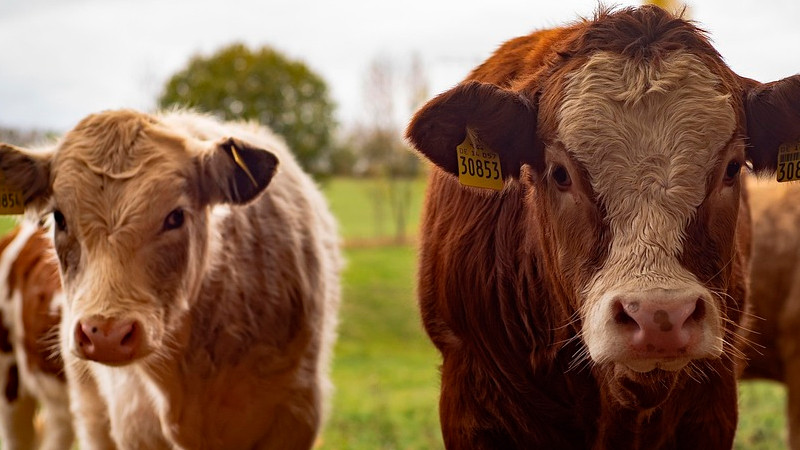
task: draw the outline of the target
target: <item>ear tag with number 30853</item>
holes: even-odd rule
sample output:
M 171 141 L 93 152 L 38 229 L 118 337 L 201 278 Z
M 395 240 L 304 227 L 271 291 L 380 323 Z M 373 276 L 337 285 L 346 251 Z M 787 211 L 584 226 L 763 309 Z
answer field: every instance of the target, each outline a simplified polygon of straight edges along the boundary
M 22 194 L 19 190 L 8 185 L 4 174 L 0 170 L 0 215 L 24 214 L 24 205 L 22 201 Z
M 797 143 L 783 144 L 778 148 L 778 161 L 776 173 L 778 182 L 784 182 L 800 180 L 800 142 Z
M 459 181 L 462 185 L 499 191 L 503 189 L 503 180 L 499 155 L 493 152 L 481 144 L 471 131 L 467 129 L 467 135 L 462 143 L 457 146 L 458 172 Z

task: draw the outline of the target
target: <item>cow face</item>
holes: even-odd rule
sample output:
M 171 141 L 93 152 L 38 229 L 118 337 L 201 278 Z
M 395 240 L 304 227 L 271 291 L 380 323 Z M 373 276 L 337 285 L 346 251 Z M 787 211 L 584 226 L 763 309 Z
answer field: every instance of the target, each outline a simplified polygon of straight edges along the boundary
M 432 100 L 417 113 L 409 127 L 408 137 L 419 151 L 444 171 L 456 174 L 456 147 L 470 131 L 487 147 L 500 155 L 505 176 L 516 177 L 529 190 L 524 203 L 531 234 L 538 236 L 540 265 L 568 296 L 564 310 L 580 318 L 578 329 L 588 356 L 594 363 L 615 365 L 637 372 L 682 370 L 690 361 L 720 357 L 732 323 L 737 321 L 743 305 L 743 280 L 734 275 L 740 203 L 744 202 L 739 179 L 740 169 L 748 159 L 757 171 L 774 171 L 778 144 L 800 137 L 800 76 L 764 86 L 735 76 L 712 52 L 696 54 L 686 50 L 667 50 L 655 57 L 594 50 L 582 56 L 578 50 L 511 89 L 473 81 L 462 84 Z M 564 323 L 574 319 L 566 313 Z
M 722 79 L 711 72 L 699 58 L 687 53 L 673 53 L 664 58 L 657 67 L 645 62 L 634 62 L 618 54 L 599 52 L 566 76 L 563 93 L 554 110 L 541 111 L 556 116 L 556 129 L 542 132 L 550 135 L 543 155 L 551 182 L 543 183 L 550 193 L 544 207 L 550 209 L 557 221 L 552 231 L 559 237 L 556 256 L 561 267 L 586 259 L 585 248 L 575 248 L 561 223 L 568 223 L 571 217 L 588 210 L 603 217 L 601 226 L 585 231 L 593 235 L 606 235 L 604 259 L 596 270 L 585 267 L 576 267 L 584 277 L 572 275 L 583 323 L 583 339 L 593 361 L 621 363 L 637 371 L 682 369 L 690 360 L 721 356 L 722 348 L 722 322 L 727 303 L 711 292 L 727 292 L 734 241 L 739 202 L 739 169 L 744 163 L 744 143 L 739 131 L 731 94 L 724 91 Z M 704 264 L 723 276 L 708 278 L 681 260 L 691 227 L 715 247 L 703 249 Z M 558 170 L 567 173 L 561 177 L 580 180 L 573 189 L 558 178 Z M 715 211 L 713 217 L 703 217 L 701 208 Z M 576 203 L 575 197 L 587 199 Z
M 269 183 L 278 161 L 273 154 L 233 139 L 211 142 L 196 140 L 170 129 L 149 116 L 129 111 L 119 111 L 90 116 L 69 133 L 52 153 L 35 154 L 9 146 L 0 146 L 0 166 L 11 184 L 21 189 L 29 208 L 53 212 L 54 241 L 59 261 L 66 301 L 62 327 L 62 347 L 78 356 L 108 364 L 124 364 L 166 347 L 165 334 L 174 335 L 201 287 L 201 275 L 207 263 L 206 252 L 222 237 L 210 235 L 209 226 L 215 219 L 208 207 L 218 203 L 241 204 L 255 198 Z

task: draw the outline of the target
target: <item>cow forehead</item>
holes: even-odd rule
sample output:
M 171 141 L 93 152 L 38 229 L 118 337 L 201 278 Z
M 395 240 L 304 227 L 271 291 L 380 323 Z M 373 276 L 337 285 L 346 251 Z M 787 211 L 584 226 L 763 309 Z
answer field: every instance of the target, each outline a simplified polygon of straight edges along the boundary
M 599 52 L 590 57 L 585 64 L 567 76 L 563 102 L 558 114 L 558 138 L 572 156 L 583 165 L 590 177 L 591 186 L 605 206 L 610 224 L 624 224 L 636 220 L 667 220 L 672 227 L 682 230 L 705 197 L 707 178 L 736 129 L 736 118 L 729 93 L 722 91 L 720 78 L 711 72 L 699 58 L 690 53 L 676 51 L 654 62 L 636 61 L 615 53 Z M 662 243 L 674 248 L 676 235 Z
M 594 55 L 581 67 L 568 75 L 562 106 L 558 112 L 558 131 L 560 140 L 579 162 L 584 164 L 591 173 L 601 174 L 621 164 L 620 170 L 645 169 L 653 166 L 698 170 L 705 173 L 717 162 L 719 152 L 731 138 L 737 123 L 729 93 L 723 92 L 720 78 L 712 73 L 697 56 L 684 52 L 675 52 L 654 63 L 638 62 L 617 54 L 601 52 Z M 593 177 L 594 183 L 601 183 L 606 177 Z
M 191 169 L 191 159 L 198 150 L 198 144 L 160 122 L 152 116 L 134 111 L 122 110 L 104 112 L 87 117 L 66 135 L 56 154 L 53 165 L 53 180 L 56 193 L 63 189 L 92 192 L 104 190 L 109 184 L 126 184 L 132 187 L 136 185 L 153 184 L 155 180 L 166 179 Z
M 53 186 L 55 206 L 65 213 L 69 222 L 90 242 L 107 240 L 116 237 L 128 236 L 121 241 L 130 241 L 132 246 L 139 245 L 134 237 L 137 230 L 158 225 L 165 215 L 176 207 L 190 205 L 189 183 L 192 178 L 192 166 L 179 153 L 147 150 L 143 151 L 128 149 L 132 153 L 139 152 L 138 156 L 147 155 L 137 161 L 105 164 L 99 159 L 92 159 L 97 153 L 94 149 L 67 147 L 59 156 L 53 168 Z M 141 142 L 143 146 L 151 146 L 150 142 Z
M 558 138 L 574 160 L 581 164 L 590 178 L 590 184 L 604 208 L 611 236 L 609 255 L 598 277 L 601 290 L 627 279 L 641 281 L 649 278 L 663 280 L 692 279 L 678 262 L 688 226 L 707 194 L 707 181 L 711 172 L 720 162 L 736 129 L 736 119 L 730 95 L 722 90 L 720 78 L 714 75 L 697 56 L 684 52 L 674 52 L 653 63 L 632 60 L 613 53 L 597 53 L 567 77 L 557 124 Z

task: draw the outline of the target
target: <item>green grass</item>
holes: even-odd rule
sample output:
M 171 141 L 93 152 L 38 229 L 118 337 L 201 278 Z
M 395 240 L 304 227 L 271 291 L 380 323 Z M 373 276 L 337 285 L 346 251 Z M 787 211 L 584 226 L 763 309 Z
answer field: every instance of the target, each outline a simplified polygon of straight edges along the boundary
M 0 215 L 0 235 L 3 235 L 9 231 L 17 224 L 18 216 Z
M 385 180 L 337 178 L 325 181 L 324 189 L 330 205 L 340 224 L 340 231 L 346 243 L 347 268 L 344 273 L 339 335 L 335 351 L 332 377 L 336 388 L 332 412 L 319 447 L 323 449 L 442 449 L 438 420 L 438 374 L 439 356 L 422 329 L 414 295 L 415 253 L 412 245 L 391 245 L 369 246 L 363 244 L 391 241 L 396 232 L 388 207 L 389 186 Z M 412 198 L 405 235 L 411 239 L 417 232 L 425 180 L 417 179 L 409 183 Z
M 384 246 L 370 249 L 360 248 L 347 251 L 349 265 L 344 277 L 340 328 L 332 375 L 336 388 L 333 410 L 322 440 L 322 449 L 434 449 L 442 447 L 438 423 L 438 354 L 425 336 L 418 318 L 413 292 L 413 249 L 408 246 Z
M 394 238 L 396 234 L 396 222 L 393 218 L 390 197 L 393 188 L 397 191 L 406 189 L 410 192 L 411 200 L 407 212 L 407 222 L 404 230 L 407 237 L 413 237 L 417 231 L 425 182 L 423 178 L 397 181 L 393 184 L 385 180 L 370 178 L 334 178 L 326 181 L 323 187 L 332 209 L 340 223 L 340 233 L 347 242 L 354 243 L 384 241 Z
M 740 383 L 740 394 L 739 398 L 740 416 L 734 448 L 738 450 L 762 450 L 783 449 L 787 448 L 787 422 L 785 413 L 786 403 L 786 389 L 782 384 L 763 381 L 747 381 Z

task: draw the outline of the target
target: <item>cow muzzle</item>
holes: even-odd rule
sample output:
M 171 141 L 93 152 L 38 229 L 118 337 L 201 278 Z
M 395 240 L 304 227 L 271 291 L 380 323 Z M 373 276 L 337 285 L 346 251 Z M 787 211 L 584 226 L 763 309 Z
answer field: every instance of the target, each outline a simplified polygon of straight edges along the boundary
M 604 296 L 601 300 L 601 307 L 594 311 L 602 317 L 587 320 L 587 324 L 599 324 L 600 329 L 586 329 L 586 342 L 593 360 L 620 363 L 637 372 L 647 372 L 654 369 L 679 370 L 693 360 L 719 357 L 722 351 L 722 329 L 719 311 L 710 295 L 704 290 L 688 289 L 653 289 L 640 292 L 618 292 Z
M 110 365 L 123 365 L 142 356 L 145 338 L 143 328 L 140 322 L 132 319 L 124 319 L 108 318 L 97 315 L 93 315 L 78 321 L 74 330 L 75 351 L 78 357 Z

